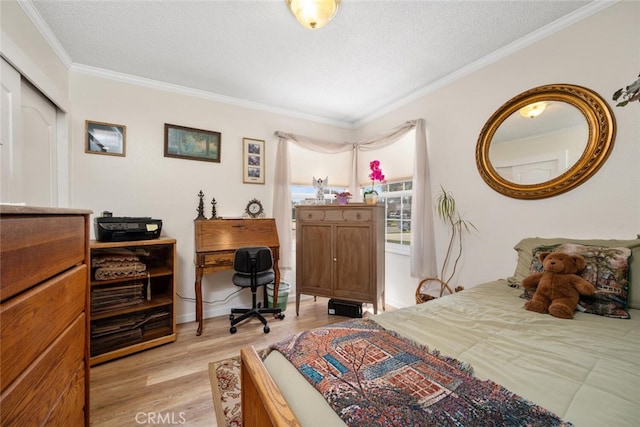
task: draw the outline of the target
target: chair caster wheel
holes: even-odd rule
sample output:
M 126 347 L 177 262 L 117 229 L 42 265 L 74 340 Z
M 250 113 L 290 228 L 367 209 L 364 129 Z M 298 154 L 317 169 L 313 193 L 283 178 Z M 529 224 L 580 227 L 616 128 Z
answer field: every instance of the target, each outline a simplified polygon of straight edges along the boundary
M 234 320 L 234 315 L 232 314 L 229 315 L 229 320 L 232 321 Z
M 264 333 L 269 333 L 270 331 L 270 330 L 269 326 L 264 326 L 263 331 L 264 329 Z
M 231 326 L 229 330 L 231 334 L 235 334 L 237 332 L 237 328 L 235 326 Z
M 279 320 L 283 320 L 285 318 L 285 314 L 283 313 L 279 313 L 277 316 Z

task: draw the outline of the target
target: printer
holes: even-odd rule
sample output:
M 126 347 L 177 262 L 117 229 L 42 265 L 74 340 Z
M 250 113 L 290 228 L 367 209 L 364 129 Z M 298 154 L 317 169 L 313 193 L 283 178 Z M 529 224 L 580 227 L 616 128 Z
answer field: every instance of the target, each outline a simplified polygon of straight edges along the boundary
M 110 242 L 131 241 L 157 239 L 161 234 L 162 220 L 156 219 L 149 217 L 123 217 L 103 216 L 94 218 L 94 228 L 96 240 L 104 242 Z

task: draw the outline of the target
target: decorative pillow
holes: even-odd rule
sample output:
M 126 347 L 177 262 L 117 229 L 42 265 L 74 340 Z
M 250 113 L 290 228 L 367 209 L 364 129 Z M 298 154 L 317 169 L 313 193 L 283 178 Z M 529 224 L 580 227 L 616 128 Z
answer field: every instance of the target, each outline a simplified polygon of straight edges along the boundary
M 628 288 L 629 259 L 631 255 L 631 249 L 623 247 L 607 247 L 582 245 L 571 243 L 566 244 L 539 246 L 533 250 L 534 256 L 531 263 L 530 274 L 538 273 L 544 270 L 538 256 L 542 252 L 561 252 L 580 255 L 586 260 L 586 267 L 580 275 L 586 280 L 593 284 L 596 289 L 594 297 L 586 297 L 581 295 L 579 303 L 578 310 L 594 314 L 617 318 L 628 319 L 630 314 L 626 311 L 627 304 Z M 527 289 L 521 297 L 530 299 L 535 291 L 534 289 Z
M 632 254 L 629 265 L 628 288 L 628 308 L 640 309 L 640 238 L 629 240 L 584 239 L 554 238 L 541 238 L 535 237 L 522 239 L 514 248 L 517 252 L 518 256 L 518 262 L 513 276 L 508 278 L 509 286 L 515 287 L 519 287 L 523 278 L 529 276 L 532 260 L 535 258 L 534 251 L 539 246 L 557 245 L 565 243 L 573 243 L 591 246 L 614 247 L 622 247 L 629 248 Z M 637 282 L 634 289 L 634 280 Z

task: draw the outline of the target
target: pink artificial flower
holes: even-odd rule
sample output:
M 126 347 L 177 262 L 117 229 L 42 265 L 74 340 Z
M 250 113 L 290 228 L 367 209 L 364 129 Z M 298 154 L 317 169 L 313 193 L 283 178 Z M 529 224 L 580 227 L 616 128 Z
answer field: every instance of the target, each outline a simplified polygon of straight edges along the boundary
M 382 182 L 385 180 L 385 176 L 380 168 L 380 162 L 377 160 L 374 160 L 370 162 L 370 164 L 371 174 L 370 172 L 369 177 L 372 181 L 377 181 Z

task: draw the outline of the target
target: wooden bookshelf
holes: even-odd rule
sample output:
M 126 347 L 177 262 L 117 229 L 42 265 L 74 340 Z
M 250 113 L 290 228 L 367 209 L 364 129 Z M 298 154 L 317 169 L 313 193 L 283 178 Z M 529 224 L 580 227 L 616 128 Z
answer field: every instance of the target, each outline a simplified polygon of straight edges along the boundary
M 176 250 L 176 240 L 167 237 L 150 240 L 115 242 L 90 241 L 91 262 L 90 299 L 91 310 L 90 319 L 91 331 L 90 362 L 91 366 L 171 342 L 176 341 L 176 314 L 175 310 L 176 290 L 175 282 Z M 118 277 L 97 280 L 114 271 L 118 272 Z

